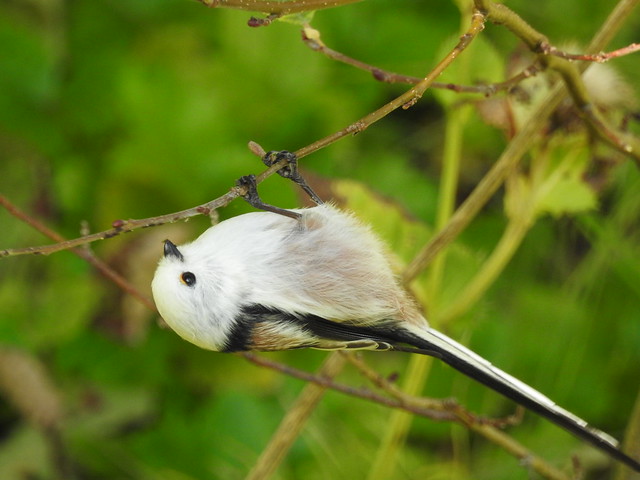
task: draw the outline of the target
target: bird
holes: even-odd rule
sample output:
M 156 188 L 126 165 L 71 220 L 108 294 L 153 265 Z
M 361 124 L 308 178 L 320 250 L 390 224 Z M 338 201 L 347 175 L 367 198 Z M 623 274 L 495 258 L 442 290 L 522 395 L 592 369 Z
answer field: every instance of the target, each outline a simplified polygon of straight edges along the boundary
M 161 317 L 182 338 L 202 348 L 218 352 L 273 351 L 307 348 L 334 350 L 410 351 L 435 357 L 462 373 L 549 420 L 635 470 L 640 472 L 640 463 L 622 451 L 616 439 L 554 403 L 549 398 L 528 385 L 494 366 L 487 360 L 429 325 L 417 304 L 402 286 L 393 270 L 387 248 L 371 229 L 354 216 L 327 202 L 310 208 L 253 212 L 232 217 L 209 228 L 193 242 L 178 246 L 167 239 L 152 282 L 153 297 Z

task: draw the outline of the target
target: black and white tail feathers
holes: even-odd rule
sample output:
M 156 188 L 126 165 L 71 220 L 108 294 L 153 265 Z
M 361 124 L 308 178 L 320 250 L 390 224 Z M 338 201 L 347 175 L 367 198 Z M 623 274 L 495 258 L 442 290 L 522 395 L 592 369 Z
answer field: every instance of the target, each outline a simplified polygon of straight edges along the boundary
M 632 458 L 620 450 L 617 440 L 604 432 L 589 426 L 587 422 L 560 407 L 543 394 L 494 366 L 486 360 L 445 335 L 433 329 L 424 330 L 420 329 L 419 333 L 410 332 L 398 334 L 400 340 L 418 349 L 415 353 L 422 353 L 438 358 L 460 372 L 481 383 L 519 404 L 551 421 L 579 438 L 584 440 L 635 470 L 640 472 L 640 462 Z
M 462 373 L 532 411 L 551 421 L 579 438 L 584 440 L 636 471 L 640 471 L 640 462 L 632 458 L 620 450 L 617 440 L 608 434 L 590 426 L 587 422 L 555 404 L 552 400 L 521 381 L 494 366 L 488 361 L 459 343 L 434 329 L 405 324 L 400 326 L 395 322 L 380 323 L 368 326 L 334 322 L 314 315 L 286 315 L 281 312 L 279 319 L 288 323 L 295 323 L 322 339 L 331 339 L 344 342 L 344 348 L 362 348 L 363 341 L 369 340 L 383 350 L 392 349 L 428 355 L 439 359 Z M 259 311 L 274 312 L 270 309 L 262 307 Z M 408 344 L 411 348 L 403 347 Z

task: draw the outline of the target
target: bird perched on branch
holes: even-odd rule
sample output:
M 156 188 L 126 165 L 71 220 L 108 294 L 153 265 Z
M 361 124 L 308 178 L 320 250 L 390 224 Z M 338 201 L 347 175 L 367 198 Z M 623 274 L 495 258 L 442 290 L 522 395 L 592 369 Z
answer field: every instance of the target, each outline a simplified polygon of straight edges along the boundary
M 255 205 L 272 211 L 250 213 L 232 218 L 210 228 L 194 241 L 179 247 L 167 240 L 151 286 L 158 310 L 168 325 L 186 340 L 203 348 L 219 352 L 270 351 L 304 348 L 332 350 L 403 350 L 436 357 L 459 371 L 548 419 L 634 469 L 640 472 L 640 463 L 621 451 L 615 439 L 562 408 L 536 390 L 499 369 L 483 358 L 430 326 L 410 297 L 394 276 L 381 241 L 354 217 L 327 203 L 306 209 L 284 210 L 261 204 L 250 178 L 244 178 L 244 185 L 250 187 L 246 197 Z

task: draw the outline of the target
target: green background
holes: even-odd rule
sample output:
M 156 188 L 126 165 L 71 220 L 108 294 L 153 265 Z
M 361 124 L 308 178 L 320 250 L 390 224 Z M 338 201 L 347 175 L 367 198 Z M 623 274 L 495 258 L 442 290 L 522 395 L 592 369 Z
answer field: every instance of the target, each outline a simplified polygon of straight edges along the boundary
M 270 150 L 295 150 L 344 127 L 403 92 L 406 86 L 376 83 L 368 74 L 329 60 L 302 44 L 298 25 L 279 21 L 266 28 L 247 28 L 248 12 L 206 8 L 197 2 L 173 0 L 32 1 L 0 3 L 0 193 L 66 237 L 77 237 L 83 220 L 95 231 L 107 229 L 113 220 L 158 215 L 198 205 L 225 193 L 239 176 L 262 171 L 261 161 L 245 148 L 250 139 Z M 38 357 L 62 399 L 64 444 L 79 479 L 231 479 L 244 477 L 304 384 L 234 357 L 200 350 L 157 326 L 155 318 L 72 254 L 63 252 L 48 256 L 0 259 L 0 343 Z M 608 175 L 595 210 L 538 219 L 513 260 L 477 306 L 448 326 L 446 332 L 596 426 L 622 438 L 638 392 L 640 357 L 639 174 L 632 162 L 621 162 Z M 331 180 L 353 179 L 344 189 L 366 196 L 359 209 L 399 254 L 398 225 L 380 220 L 379 210 L 393 204 L 427 237 L 435 221 L 446 112 L 459 99 L 451 92 L 428 93 L 414 108 L 398 111 L 354 137 L 348 137 L 300 161 L 306 172 Z M 312 23 L 330 47 L 382 68 L 411 75 L 424 75 L 454 42 L 462 22 L 456 5 L 445 2 L 369 1 L 317 12 Z M 277 478 L 365 478 L 391 410 L 329 391 L 279 471 Z M 532 478 L 513 457 L 460 427 L 417 418 L 392 479 Z M 43 436 L 22 414 L 23 409 L 8 394 L 0 395 L 0 478 L 56 478 Z M 93 245 L 95 252 L 147 293 L 164 237 L 189 240 L 207 227 L 209 219 L 199 218 L 186 223 L 140 231 Z M 557 44 L 571 40 L 587 44 L 612 7 L 610 0 L 543 2 L 512 1 L 507 4 Z M 442 298 L 452 297 L 493 249 L 506 224 L 500 193 L 464 233 L 445 268 Z M 606 467 L 599 454 L 549 423 L 527 413 L 523 424 L 508 432 L 556 466 L 570 468 L 570 454 L 579 453 L 586 466 Z M 471 110 L 464 134 L 459 200 L 467 195 L 504 149 L 508 139 Z M 498 416 L 513 413 L 513 404 L 436 362 L 423 393 L 431 397 L 454 397 L 479 415 Z M 468 66 L 467 83 L 504 79 L 504 64 L 519 44 L 504 27 L 486 25 L 483 49 Z M 0 248 L 40 245 L 49 241 L 0 209 Z M 299 202 L 295 189 L 275 175 L 259 186 L 266 201 L 288 208 Z M 318 367 L 326 354 L 317 350 L 268 354 L 273 358 L 309 371 Z M 405 370 L 407 354 L 366 354 L 364 358 L 385 376 Z M 637 11 L 610 46 L 617 49 L 636 40 L 640 17 Z M 612 62 L 635 88 L 640 72 L 637 55 Z M 251 210 L 240 200 L 219 211 L 223 219 Z M 339 379 L 360 387 L 366 381 L 350 369 Z

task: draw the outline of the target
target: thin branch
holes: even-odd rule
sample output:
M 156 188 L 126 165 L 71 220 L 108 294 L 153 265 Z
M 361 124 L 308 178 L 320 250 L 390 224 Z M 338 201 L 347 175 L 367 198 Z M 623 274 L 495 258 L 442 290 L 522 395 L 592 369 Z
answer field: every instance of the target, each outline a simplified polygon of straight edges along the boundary
M 361 1 L 363 0 L 291 0 L 287 1 L 271 0 L 198 0 L 209 8 L 215 8 L 219 7 L 237 9 L 248 11 L 264 12 L 270 14 L 288 15 L 288 14 L 304 12 L 336 7 Z
M 558 49 L 552 45 L 548 45 L 544 53 L 549 55 L 553 55 L 568 60 L 577 60 L 601 63 L 606 62 L 614 58 L 618 58 L 624 56 L 640 51 L 640 43 L 633 43 L 625 47 L 609 52 L 603 52 L 592 54 L 572 54 Z
M 593 105 L 581 75 L 581 71 L 573 64 L 569 61 L 558 57 L 550 56 L 544 59 L 548 66 L 559 73 L 562 77 L 575 105 L 584 120 L 600 138 L 623 153 L 628 155 L 640 165 L 640 142 L 632 136 L 621 132 L 617 132 L 615 128 L 609 125 L 606 119 L 600 115 L 597 108 Z
M 346 394 L 374 402 L 392 408 L 399 408 L 417 415 L 426 417 L 436 421 L 455 421 L 478 433 L 519 459 L 527 466 L 546 478 L 554 480 L 569 480 L 566 475 L 553 467 L 505 433 L 500 431 L 492 422 L 481 418 L 465 410 L 456 404 L 448 401 L 438 402 L 439 409 L 422 407 L 423 399 L 402 394 L 401 398 L 391 398 L 377 394 L 367 389 L 348 386 L 320 376 L 296 369 L 287 365 L 272 361 L 252 353 L 240 353 L 244 358 L 257 365 L 275 370 L 279 372 L 304 381 L 313 383 Z
M 155 305 L 150 299 L 103 261 L 96 257 L 89 249 L 76 247 L 71 249 L 72 253 L 85 260 L 109 280 L 116 284 L 119 288 L 138 299 L 141 303 L 151 310 L 155 311 Z M 4 195 L 0 194 L 0 205 L 6 209 L 10 214 L 29 225 L 41 233 L 58 243 L 55 245 L 60 245 L 65 243 L 65 239 L 60 235 L 24 212 L 7 199 Z
M 374 385 L 393 397 L 399 399 L 403 398 L 406 394 L 392 382 L 385 378 L 367 364 L 359 353 L 348 354 L 343 352 L 344 355 L 351 364 L 366 378 Z M 428 407 L 435 408 L 443 402 L 436 402 Z
M 187 219 L 199 215 L 210 215 L 216 210 L 227 205 L 236 198 L 246 193 L 246 187 L 234 186 L 225 194 L 204 204 L 181 211 L 143 219 L 116 220 L 112 224 L 112 228 L 107 230 L 69 240 L 55 240 L 59 243 L 42 246 L 8 249 L 0 250 L 0 258 L 4 257 L 31 254 L 39 254 L 46 255 L 101 240 L 111 238 L 124 233 L 128 233 L 138 229 L 152 227 Z M 258 184 L 278 170 L 288 164 L 286 159 L 276 163 L 255 177 Z M 0 204 L 6 208 L 6 198 L 0 195 Z M 44 233 L 50 238 L 54 238 L 50 234 Z M 251 141 L 250 148 L 255 144 Z
M 247 476 L 245 480 L 260 480 L 270 478 L 285 457 L 307 421 L 323 397 L 327 388 L 314 383 L 308 383 L 300 394 L 292 407 L 288 409 L 277 430 L 272 436 L 268 445 L 264 448 L 257 461 Z M 324 378 L 331 379 L 338 375 L 343 368 L 346 357 L 337 352 L 333 352 L 327 356 L 323 364 L 316 375 Z
M 568 60 L 586 60 L 594 62 L 602 62 L 640 50 L 640 44 L 634 44 L 608 53 L 586 54 L 570 54 L 562 51 L 550 44 L 546 36 L 538 32 L 514 12 L 504 5 L 478 0 L 476 5 L 487 12 L 489 19 L 495 23 L 503 24 L 528 45 L 531 50 L 544 58 L 542 65 L 534 63 L 514 77 L 503 82 L 483 85 L 470 86 L 433 82 L 431 87 L 451 90 L 457 92 L 479 93 L 490 96 L 499 91 L 511 89 L 518 83 L 548 67 L 557 70 L 566 82 L 572 97 L 584 119 L 601 138 L 615 148 L 628 155 L 640 164 L 640 143 L 632 136 L 618 132 L 602 118 L 592 104 L 579 72 Z M 307 25 L 302 31 L 302 38 L 306 45 L 332 59 L 371 73 L 376 80 L 391 83 L 419 84 L 422 79 L 383 70 L 329 48 L 323 42 L 319 31 Z M 563 61 L 551 61 L 550 56 L 558 57 Z
M 358 133 L 398 108 L 409 108 L 417 102 L 434 81 L 469 44 L 484 27 L 484 16 L 476 11 L 472 16 L 471 24 L 467 33 L 461 36 L 459 42 L 429 74 L 416 85 L 400 96 L 378 109 L 343 129 L 294 152 L 298 158 L 302 158 L 348 135 Z M 207 215 L 219 208 L 226 206 L 234 199 L 246 193 L 246 187 L 233 186 L 229 192 L 207 203 L 178 212 L 142 219 L 119 220 L 113 221 L 113 228 L 108 230 L 47 246 L 31 247 L 0 250 L 0 258 L 10 256 L 29 254 L 48 254 L 116 236 L 142 228 L 151 227 L 186 219 L 194 216 L 203 214 Z M 260 182 L 287 164 L 285 159 L 273 165 L 256 177 L 256 183 Z
M 392 408 L 400 408 L 421 416 L 429 418 L 436 421 L 453 421 L 457 418 L 450 412 L 429 408 L 425 408 L 415 405 L 408 405 L 399 399 L 386 397 L 364 388 L 357 388 L 337 382 L 331 379 L 315 375 L 289 366 L 281 363 L 270 360 L 263 356 L 259 356 L 253 353 L 244 352 L 239 354 L 251 362 L 257 365 L 275 370 L 279 372 L 306 382 L 310 382 L 348 395 L 371 401 L 378 404 Z
M 371 73 L 375 80 L 386 83 L 402 83 L 415 85 L 422 81 L 421 77 L 410 76 L 388 71 L 353 58 L 330 48 L 321 40 L 320 32 L 310 26 L 305 26 L 302 31 L 303 42 L 311 49 L 320 53 L 331 59 Z M 515 76 L 505 81 L 488 84 L 468 85 L 460 85 L 451 83 L 433 82 L 431 88 L 451 90 L 457 93 L 476 93 L 488 97 L 502 91 L 507 91 L 524 80 L 535 75 L 541 70 L 540 65 L 534 63 Z
M 488 20 L 505 26 L 524 42 L 532 52 L 539 54 L 539 59 L 543 65 L 560 73 L 575 104 L 581 113 L 583 118 L 600 138 L 622 152 L 630 156 L 640 166 L 640 141 L 632 136 L 620 133 L 602 117 L 601 117 L 592 103 L 582 78 L 581 73 L 586 67 L 579 69 L 562 55 L 555 56 L 550 53 L 554 52 L 558 54 L 559 50 L 552 46 L 546 37 L 532 27 L 515 12 L 506 6 L 489 0 L 474 0 L 475 6 L 485 12 Z M 594 49 L 592 43 L 587 52 L 601 51 L 601 48 Z
M 196 215 L 207 214 L 220 207 L 225 206 L 232 200 L 240 195 L 237 188 L 233 187 L 231 191 L 224 195 L 204 204 L 178 212 L 142 219 L 117 220 L 112 223 L 112 228 L 108 230 L 45 246 L 30 247 L 0 250 L 0 257 L 12 256 L 28 254 L 41 254 L 45 255 L 87 244 L 93 242 L 110 238 L 142 228 L 146 228 L 187 219 Z
M 547 119 L 557 107 L 564 97 L 565 90 L 563 85 L 556 85 L 548 95 L 532 114 L 529 120 L 514 137 L 498 160 L 456 212 L 446 226 L 441 230 L 424 246 L 407 267 L 403 275 L 404 282 L 408 284 L 412 280 L 430 264 L 436 256 L 462 232 L 503 183 L 507 175 L 534 143 L 537 135 L 544 125 Z M 601 51 L 625 22 L 631 9 L 635 7 L 640 0 L 621 0 L 613 10 L 588 47 L 587 52 Z
M 358 355 L 353 352 L 343 352 L 339 352 L 370 381 L 379 388 L 408 405 L 413 404 L 421 406 L 422 408 L 452 412 L 457 418 L 460 423 L 468 426 L 474 423 L 479 423 L 485 425 L 490 425 L 497 428 L 503 428 L 520 424 L 522 420 L 524 410 L 520 406 L 515 414 L 504 418 L 490 418 L 478 417 L 461 406 L 456 400 L 451 398 L 439 400 L 411 395 L 402 390 L 385 378 L 372 368 Z
M 442 72 L 463 52 L 470 43 L 484 28 L 485 16 L 476 10 L 472 16 L 470 26 L 466 33 L 461 36 L 457 44 L 436 66 L 428 75 L 406 92 L 380 108 L 365 116 L 343 129 L 335 133 L 317 141 L 295 152 L 300 157 L 305 156 L 334 142 L 348 135 L 358 133 L 364 130 L 374 123 L 400 107 L 407 109 L 414 105 Z

